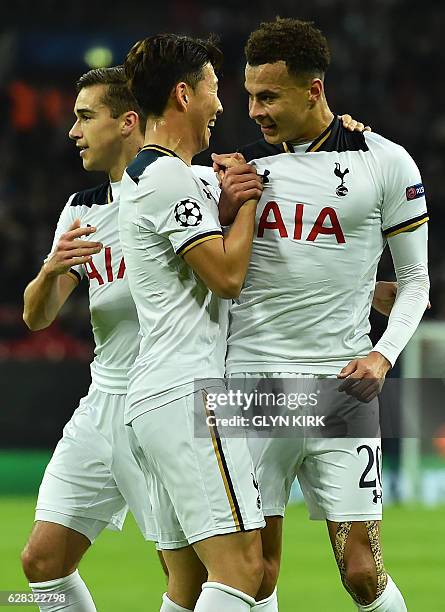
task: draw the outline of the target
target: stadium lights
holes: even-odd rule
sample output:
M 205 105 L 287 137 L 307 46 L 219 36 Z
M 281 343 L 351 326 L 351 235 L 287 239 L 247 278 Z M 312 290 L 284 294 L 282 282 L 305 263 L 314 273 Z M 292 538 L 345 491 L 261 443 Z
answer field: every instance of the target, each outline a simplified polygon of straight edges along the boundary
M 107 47 L 97 46 L 89 49 L 85 52 L 84 59 L 87 65 L 91 68 L 99 68 L 111 66 L 113 61 L 113 54 L 111 50 Z

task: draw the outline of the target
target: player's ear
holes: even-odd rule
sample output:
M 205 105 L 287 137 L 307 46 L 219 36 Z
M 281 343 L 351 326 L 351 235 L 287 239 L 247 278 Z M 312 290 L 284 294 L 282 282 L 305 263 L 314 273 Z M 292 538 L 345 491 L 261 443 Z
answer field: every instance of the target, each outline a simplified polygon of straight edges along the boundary
M 314 78 L 311 83 L 308 92 L 308 100 L 311 107 L 321 98 L 323 94 L 324 88 L 322 80 L 318 78 Z
M 190 87 L 185 82 L 181 82 L 176 85 L 173 93 L 177 104 L 183 112 L 187 112 L 190 99 Z
M 127 136 L 132 133 L 134 129 L 138 127 L 139 122 L 139 118 L 138 114 L 134 111 L 129 111 L 125 113 L 124 112 L 123 116 L 122 129 L 122 135 Z

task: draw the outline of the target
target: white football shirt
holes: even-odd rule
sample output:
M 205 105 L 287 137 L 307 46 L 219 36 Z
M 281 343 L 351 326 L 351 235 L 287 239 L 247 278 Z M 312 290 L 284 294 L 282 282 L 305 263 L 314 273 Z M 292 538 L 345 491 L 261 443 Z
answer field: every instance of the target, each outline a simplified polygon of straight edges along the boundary
M 240 298 L 232 305 L 227 364 L 228 373 L 276 371 L 322 374 L 335 374 L 352 359 L 367 355 L 372 348 L 369 336 L 369 316 L 378 263 L 388 236 L 414 229 L 428 220 L 423 187 L 417 165 L 403 148 L 374 133 L 348 133 L 336 118 L 325 132 L 310 145 L 300 145 L 288 153 L 263 143 L 250 148 L 250 158 L 255 157 L 255 148 L 261 157 L 253 161 L 260 175 L 266 173 L 267 182 L 258 206 L 251 262 Z
M 104 246 L 100 253 L 93 255 L 92 262 L 74 267 L 71 271 L 79 281 L 85 277 L 89 283 L 89 303 L 95 347 L 91 370 L 92 382 L 99 389 L 107 393 L 126 394 L 128 369 L 133 364 L 138 351 L 139 339 L 139 325 L 136 309 L 130 293 L 118 232 L 118 218 L 120 182 L 112 183 L 106 182 L 98 187 L 73 194 L 62 211 L 55 233 L 52 250 L 54 249 L 61 235 L 66 232 L 75 219 L 80 218 L 81 228 L 89 225 L 97 228 L 97 232 L 84 239 L 101 242 Z
M 224 375 L 224 360 L 226 345 L 228 303 L 211 293 L 181 257 L 197 243 L 223 236 L 218 219 L 217 202 L 206 184 L 174 153 L 161 147 L 148 145 L 144 147 L 127 169 L 123 176 L 119 220 L 120 238 L 127 267 L 130 289 L 138 311 L 141 333 L 140 351 L 129 374 L 126 423 L 145 412 L 191 393 L 194 388 L 194 380 L 219 378 Z

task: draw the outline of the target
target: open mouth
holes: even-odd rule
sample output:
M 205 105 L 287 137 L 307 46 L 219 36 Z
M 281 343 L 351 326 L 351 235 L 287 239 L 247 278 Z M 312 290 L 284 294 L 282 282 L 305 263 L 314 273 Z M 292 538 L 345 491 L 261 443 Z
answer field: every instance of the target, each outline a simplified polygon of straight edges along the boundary
M 82 157 L 85 152 L 88 148 L 88 147 L 84 146 L 86 147 L 78 147 L 79 149 L 79 153 L 81 157 Z

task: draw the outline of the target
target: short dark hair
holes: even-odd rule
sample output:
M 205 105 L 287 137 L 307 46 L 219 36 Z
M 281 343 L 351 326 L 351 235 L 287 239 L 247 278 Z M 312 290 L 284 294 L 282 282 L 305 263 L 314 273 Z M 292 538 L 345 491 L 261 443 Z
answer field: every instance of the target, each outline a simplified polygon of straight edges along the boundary
M 76 90 L 78 94 L 82 89 L 96 85 L 106 85 L 107 87 L 102 98 L 102 102 L 110 109 L 111 116 L 115 118 L 119 117 L 123 112 L 134 111 L 139 115 L 139 126 L 142 133 L 145 133 L 146 116 L 137 102 L 128 85 L 123 66 L 115 66 L 113 67 L 92 69 L 80 77 L 76 84 Z
M 317 76 L 323 78 L 330 64 L 330 53 L 327 41 L 321 31 L 314 26 L 313 22 L 309 22 L 290 18 L 283 18 L 277 17 L 275 21 L 261 23 L 259 28 L 250 34 L 245 47 L 245 54 L 248 65 L 255 66 L 268 63 L 274 63 L 281 60 L 285 62 L 289 72 L 296 77 L 304 77 Z
M 204 40 L 172 34 L 162 34 L 146 38 L 136 43 L 127 55 L 124 64 L 125 73 L 132 92 L 138 102 L 146 114 L 157 117 L 161 116 L 165 110 L 170 93 L 178 82 L 184 81 L 194 89 L 203 76 L 203 69 L 206 64 L 210 63 L 216 71 L 221 67 L 223 57 L 214 37 Z

